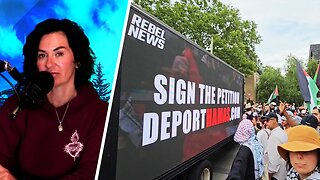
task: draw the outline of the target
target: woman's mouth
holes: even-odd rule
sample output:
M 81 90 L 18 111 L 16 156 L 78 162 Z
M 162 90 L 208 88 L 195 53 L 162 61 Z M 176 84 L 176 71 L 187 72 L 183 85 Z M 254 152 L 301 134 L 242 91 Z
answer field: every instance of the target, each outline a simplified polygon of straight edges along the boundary
M 54 77 L 58 75 L 60 73 L 55 72 L 51 72 L 51 75 Z

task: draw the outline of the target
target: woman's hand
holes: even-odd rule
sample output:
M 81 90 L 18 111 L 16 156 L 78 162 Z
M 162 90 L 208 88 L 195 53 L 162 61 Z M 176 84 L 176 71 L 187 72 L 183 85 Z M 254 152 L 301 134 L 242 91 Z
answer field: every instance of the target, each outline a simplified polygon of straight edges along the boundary
M 9 170 L 0 165 L 0 180 L 16 180 L 16 178 L 11 174 Z

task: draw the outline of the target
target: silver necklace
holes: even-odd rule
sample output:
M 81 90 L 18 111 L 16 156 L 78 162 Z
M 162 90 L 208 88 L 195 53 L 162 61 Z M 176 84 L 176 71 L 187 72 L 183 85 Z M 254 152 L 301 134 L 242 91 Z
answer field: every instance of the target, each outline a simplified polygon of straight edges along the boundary
M 63 131 L 63 128 L 62 123 L 64 119 L 68 109 L 70 102 L 71 101 L 69 101 L 66 108 L 62 118 L 60 121 L 60 118 L 56 109 L 57 108 L 53 108 L 55 109 L 55 114 L 56 112 L 57 119 L 59 123 L 58 130 L 59 132 Z

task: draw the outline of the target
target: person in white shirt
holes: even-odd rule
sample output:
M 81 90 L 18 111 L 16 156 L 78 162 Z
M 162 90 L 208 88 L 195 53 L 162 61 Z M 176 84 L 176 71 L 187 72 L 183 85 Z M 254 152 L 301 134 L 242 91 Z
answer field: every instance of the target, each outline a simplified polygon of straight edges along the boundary
M 266 116 L 267 120 L 267 125 L 266 123 L 267 128 L 271 130 L 271 133 L 269 137 L 267 145 L 268 163 L 268 167 L 269 179 L 272 180 L 284 180 L 286 177 L 287 171 L 286 166 L 286 162 L 285 160 L 281 158 L 280 154 L 278 153 L 277 146 L 281 144 L 286 143 L 288 140 L 287 133 L 279 126 L 278 121 L 278 115 L 272 112 Z
M 265 115 L 264 117 L 263 115 L 260 119 L 262 126 L 260 131 L 258 131 L 257 136 L 258 141 L 262 144 L 264 153 L 263 151 L 264 167 L 264 173 L 262 177 L 262 180 L 269 180 L 268 171 L 267 165 L 268 165 L 267 145 L 267 142 L 269 138 L 271 132 L 270 130 L 266 128 L 266 123 L 267 123 Z

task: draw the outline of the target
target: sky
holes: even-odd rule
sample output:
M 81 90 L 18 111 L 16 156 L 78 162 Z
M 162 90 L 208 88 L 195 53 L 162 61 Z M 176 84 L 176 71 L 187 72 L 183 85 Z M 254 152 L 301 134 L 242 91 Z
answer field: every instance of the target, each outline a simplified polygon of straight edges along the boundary
M 310 44 L 320 44 L 320 1 L 316 0 L 239 0 L 219 0 L 225 4 L 240 10 L 240 17 L 244 20 L 254 21 L 257 25 L 257 31 L 262 37 L 262 42 L 258 45 L 256 45 L 256 51 L 261 61 L 264 66 L 268 65 L 276 68 L 280 68 L 282 72 L 284 72 L 286 63 L 285 64 L 285 59 L 291 54 L 304 62 L 307 62 L 309 55 Z
M 112 83 L 114 76 L 114 71 L 118 56 L 118 52 L 123 29 L 125 16 L 127 8 L 128 0 L 88 0 L 84 1 L 72 0 L 0 0 L 0 60 L 7 60 L 12 66 L 17 68 L 21 72 L 23 72 L 23 62 L 22 49 L 26 37 L 33 29 L 36 24 L 48 18 L 56 18 L 60 19 L 67 18 L 79 24 L 84 30 L 89 39 L 91 47 L 95 53 L 96 57 L 96 65 L 99 61 L 102 64 L 105 83 Z M 10 88 L 9 84 L 4 79 L 0 77 L 0 91 Z M 16 82 L 5 72 L 1 73 L 12 82 L 14 85 Z

